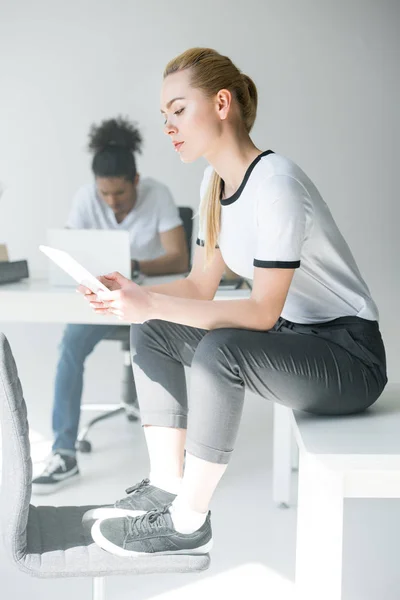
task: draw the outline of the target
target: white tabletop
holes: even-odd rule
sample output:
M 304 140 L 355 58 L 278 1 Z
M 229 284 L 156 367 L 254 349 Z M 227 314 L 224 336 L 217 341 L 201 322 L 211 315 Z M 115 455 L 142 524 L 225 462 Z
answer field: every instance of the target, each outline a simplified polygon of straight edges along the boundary
M 88 304 L 80 294 L 76 292 L 74 287 L 63 287 L 51 286 L 46 279 L 29 279 L 0 286 L 0 321 L 4 322 L 59 323 L 89 323 L 125 325 L 126 323 L 112 316 L 105 317 L 94 313 Z M 249 290 L 218 290 L 215 300 L 228 299 L 237 299 L 249 297 Z M 144 284 L 155 285 L 175 280 L 180 276 L 147 277 Z

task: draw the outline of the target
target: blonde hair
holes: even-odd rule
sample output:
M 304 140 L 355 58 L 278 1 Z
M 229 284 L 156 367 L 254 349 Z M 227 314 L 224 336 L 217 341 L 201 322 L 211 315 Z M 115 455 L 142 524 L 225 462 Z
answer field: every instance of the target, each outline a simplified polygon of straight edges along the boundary
M 165 68 L 163 76 L 165 79 L 169 75 L 183 70 L 190 69 L 191 81 L 191 86 L 200 89 L 209 97 L 216 95 L 221 89 L 226 89 L 231 92 L 238 105 L 245 129 L 249 133 L 254 123 L 256 116 L 258 96 L 256 87 L 251 78 L 241 72 L 232 62 L 229 58 L 220 54 L 215 50 L 207 48 L 191 48 L 170 61 Z M 200 218 L 206 225 L 206 237 L 205 241 L 206 259 L 207 264 L 211 261 L 216 247 L 221 225 L 221 209 L 220 200 L 222 179 L 214 170 L 205 195 L 201 202 L 200 211 Z

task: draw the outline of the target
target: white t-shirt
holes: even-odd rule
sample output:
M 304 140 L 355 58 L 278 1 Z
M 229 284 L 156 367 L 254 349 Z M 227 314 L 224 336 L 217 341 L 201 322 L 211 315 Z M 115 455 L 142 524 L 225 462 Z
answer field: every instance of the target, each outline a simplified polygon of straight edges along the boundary
M 249 167 L 239 188 L 233 196 L 221 200 L 221 229 L 218 242 L 223 258 L 228 267 L 239 275 L 252 280 L 254 275 L 254 267 L 269 268 L 296 268 L 281 316 L 290 321 L 300 323 L 313 323 L 326 322 L 342 316 L 356 316 L 370 320 L 378 320 L 378 310 L 360 273 L 350 249 L 340 232 L 327 206 L 313 183 L 299 167 L 288 159 L 270 151 L 266 151 L 256 158 Z M 210 165 L 205 171 L 200 192 L 201 199 L 203 198 L 213 171 Z M 201 222 L 197 243 L 203 245 L 205 233 Z
M 118 223 L 112 210 L 99 196 L 94 182 L 79 189 L 74 198 L 71 211 L 66 225 L 70 228 L 77 229 L 104 229 L 127 230 L 130 236 L 131 257 L 137 260 L 152 260 L 159 257 L 165 253 L 159 234 L 165 232 L 182 225 L 178 209 L 167 186 L 151 178 L 144 178 L 139 180 L 137 191 L 137 200 L 134 207 L 121 223 Z

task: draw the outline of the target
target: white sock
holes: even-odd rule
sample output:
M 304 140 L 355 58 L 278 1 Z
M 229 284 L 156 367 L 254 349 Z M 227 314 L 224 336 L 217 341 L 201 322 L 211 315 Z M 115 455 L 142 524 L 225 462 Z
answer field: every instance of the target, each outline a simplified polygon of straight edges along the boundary
M 201 528 L 207 517 L 207 513 L 200 513 L 193 510 L 181 500 L 175 499 L 170 508 L 170 512 L 175 529 L 179 532 L 185 534 L 189 534 L 194 532 Z
M 159 488 L 172 494 L 178 494 L 180 490 L 181 486 L 182 478 L 176 477 L 168 477 L 161 475 L 156 474 L 158 473 L 150 473 L 149 478 L 151 486 L 152 485 Z

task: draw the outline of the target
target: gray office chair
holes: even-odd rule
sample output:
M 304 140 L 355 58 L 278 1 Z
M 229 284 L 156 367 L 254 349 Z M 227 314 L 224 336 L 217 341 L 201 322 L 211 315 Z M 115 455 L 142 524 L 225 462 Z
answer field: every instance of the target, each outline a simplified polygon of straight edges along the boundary
M 129 421 L 137 421 L 139 418 L 139 410 L 135 385 L 131 366 L 130 343 L 130 326 L 119 326 L 106 340 L 118 341 L 121 342 L 124 359 L 124 365 L 121 394 L 121 403 L 113 405 L 110 410 L 110 405 L 106 405 L 103 413 L 89 421 L 84 428 L 81 429 L 78 435 L 76 449 L 86 453 L 91 452 L 92 447 L 90 441 L 86 439 L 91 428 L 97 423 L 104 420 L 121 413 L 125 413 Z M 179 213 L 182 220 L 187 242 L 189 258 L 189 266 L 191 263 L 192 234 L 193 226 L 193 210 L 189 207 L 179 207 Z M 99 410 L 102 410 L 100 405 Z
M 208 569 L 210 562 L 210 555 L 178 555 L 129 558 L 119 558 L 100 549 L 93 541 L 90 535 L 90 527 L 84 529 L 81 516 L 92 506 L 34 506 L 30 504 L 32 472 L 27 411 L 17 370 L 10 346 L 4 334 L 0 333 L 0 411 L 2 435 L 2 475 L 0 504 L 1 508 L 0 521 L 1 532 L 7 556 L 18 569 L 29 575 L 42 578 L 93 577 L 93 600 L 105 600 L 104 578 L 111 575 L 132 575 L 174 572 L 196 572 Z

